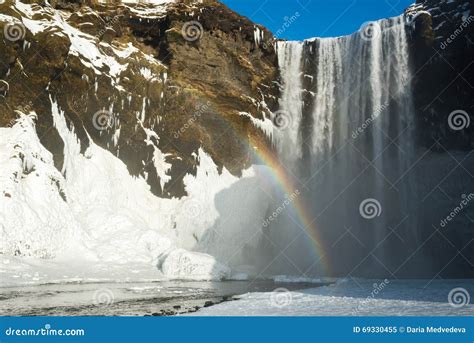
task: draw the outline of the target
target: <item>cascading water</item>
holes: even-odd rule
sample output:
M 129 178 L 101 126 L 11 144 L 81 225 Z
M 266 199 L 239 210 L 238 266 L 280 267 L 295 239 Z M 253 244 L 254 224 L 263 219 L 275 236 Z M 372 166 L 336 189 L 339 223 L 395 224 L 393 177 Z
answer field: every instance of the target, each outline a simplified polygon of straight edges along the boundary
M 278 52 L 282 83 L 279 112 L 275 116 L 286 116 L 289 124 L 276 129 L 274 140 L 280 158 L 306 196 L 309 208 L 326 251 L 319 254 L 330 263 L 333 273 L 340 275 L 391 275 L 413 250 L 416 226 L 409 207 L 411 194 L 415 193 L 410 180 L 410 170 L 414 157 L 414 139 L 410 60 L 408 54 L 407 25 L 403 16 L 368 24 L 355 34 L 336 38 L 314 39 L 302 42 L 278 42 Z M 313 257 L 301 258 L 301 251 L 286 250 L 286 255 L 306 273 L 316 273 L 322 271 Z M 282 226 L 280 220 L 271 231 L 288 230 L 288 221 Z
M 301 135 L 299 129 L 299 124 L 302 119 L 302 112 L 303 108 L 302 99 L 302 82 L 301 78 L 303 45 L 298 42 L 287 42 L 284 49 L 278 49 L 278 55 L 279 65 L 282 77 L 285 82 L 285 87 L 283 88 L 280 100 L 280 110 L 276 115 L 276 120 L 283 119 L 283 124 L 279 126 L 284 130 L 277 130 L 274 137 L 277 141 L 278 153 L 282 156 L 286 156 L 288 161 L 290 158 L 294 160 L 301 158 Z M 282 115 L 285 118 L 277 118 Z

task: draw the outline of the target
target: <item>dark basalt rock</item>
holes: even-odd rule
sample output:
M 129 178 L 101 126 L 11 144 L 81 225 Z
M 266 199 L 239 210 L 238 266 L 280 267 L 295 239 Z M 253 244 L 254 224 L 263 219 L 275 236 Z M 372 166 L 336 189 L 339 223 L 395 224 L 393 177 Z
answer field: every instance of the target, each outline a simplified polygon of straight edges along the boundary
M 438 151 L 451 150 L 474 150 L 474 3 L 469 1 L 419 0 L 415 3 L 423 6 L 423 10 L 430 13 L 423 13 L 416 17 L 412 49 L 415 67 L 414 89 L 417 114 L 419 137 L 419 143 L 429 149 Z M 461 110 L 468 114 L 470 125 L 460 130 L 454 130 L 450 127 L 448 118 L 452 112 Z

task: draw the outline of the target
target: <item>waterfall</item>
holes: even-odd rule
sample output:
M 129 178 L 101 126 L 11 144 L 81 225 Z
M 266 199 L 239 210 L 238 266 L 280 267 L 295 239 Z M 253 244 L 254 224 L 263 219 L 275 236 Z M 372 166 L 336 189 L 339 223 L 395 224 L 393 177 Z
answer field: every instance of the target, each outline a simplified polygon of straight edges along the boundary
M 369 23 L 359 31 L 349 36 L 309 40 L 302 42 L 279 42 L 277 47 L 281 74 L 280 108 L 276 115 L 288 117 L 289 124 L 275 128 L 274 143 L 281 160 L 307 195 L 308 205 L 326 249 L 323 253 L 330 262 L 334 273 L 348 275 L 392 276 L 397 266 L 413 251 L 416 238 L 416 224 L 410 208 L 410 198 L 415 191 L 410 176 L 410 168 L 414 159 L 414 114 L 411 84 L 411 72 L 407 40 L 407 27 L 404 16 Z M 293 261 L 302 265 L 305 273 L 318 272 L 318 265 L 309 261 Z
M 299 125 L 302 118 L 302 81 L 301 83 L 303 45 L 298 42 L 287 42 L 284 49 L 278 49 L 278 58 L 280 71 L 284 82 L 279 103 L 280 109 L 275 115 L 274 121 L 278 123 L 279 129 L 275 133 L 274 137 L 277 142 L 278 154 L 294 160 L 301 158 L 301 135 L 299 129 Z

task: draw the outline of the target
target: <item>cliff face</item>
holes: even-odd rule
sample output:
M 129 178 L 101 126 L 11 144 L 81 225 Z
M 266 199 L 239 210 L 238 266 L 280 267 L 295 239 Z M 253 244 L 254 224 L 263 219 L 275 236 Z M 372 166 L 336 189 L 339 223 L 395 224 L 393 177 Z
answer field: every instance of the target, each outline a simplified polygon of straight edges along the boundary
M 428 256 L 434 270 L 442 277 L 470 277 L 473 273 L 472 257 L 474 252 L 472 242 L 473 212 L 471 207 L 466 207 L 466 200 L 472 197 L 474 159 L 472 155 L 474 144 L 474 7 L 473 1 L 419 0 L 408 11 L 414 13 L 414 27 L 411 50 L 414 64 L 414 97 L 416 109 L 418 147 L 429 149 L 432 153 L 421 156 L 415 168 L 417 187 L 420 199 L 416 207 L 419 218 L 419 230 L 422 241 L 426 243 L 421 251 Z
M 181 177 L 195 171 L 196 161 L 194 157 L 200 145 L 210 154 L 220 168 L 225 167 L 236 176 L 252 162 L 248 146 L 268 145 L 268 140 L 263 131 L 256 127 L 256 121 L 271 117 L 270 112 L 276 109 L 278 90 L 274 81 L 278 79 L 278 65 L 272 44 L 258 44 L 274 40 L 271 33 L 228 9 L 216 0 L 166 2 L 160 5 L 128 4 L 120 2 L 72 1 L 53 1 L 50 6 L 41 2 L 27 1 L 15 4 L 9 0 L 0 4 L 1 13 L 0 28 L 6 35 L 0 42 L 0 126 L 7 126 L 15 117 L 14 110 L 26 112 L 33 110 L 38 114 L 37 128 L 42 142 L 53 154 L 58 168 L 62 167 L 62 142 L 53 126 L 50 105 L 52 99 L 58 102 L 81 141 L 83 152 L 87 148 L 89 137 L 124 161 L 132 174 L 146 176 L 154 194 L 161 196 L 181 196 L 185 194 Z M 415 14 L 412 50 L 416 73 L 414 84 L 420 144 L 432 150 L 454 149 L 469 150 L 473 148 L 474 125 L 466 125 L 473 120 L 473 101 L 474 57 L 472 2 L 433 0 L 419 0 L 409 11 Z
M 446 149 L 463 150 L 472 150 L 474 146 L 474 60 L 474 5 L 473 1 L 423 0 L 417 0 L 416 5 L 411 8 L 417 11 L 412 47 L 415 67 L 415 77 L 414 82 L 415 98 L 418 115 L 419 139 L 421 145 L 433 150 L 442 151 Z
M 53 122 L 52 104 L 63 110 L 67 123 L 76 132 L 83 154 L 93 141 L 123 161 L 132 175 L 144 178 L 154 194 L 162 198 L 180 198 L 187 194 L 183 180 L 186 175 L 196 174 L 200 149 L 210 156 L 221 172 L 225 168 L 238 177 L 253 161 L 251 150 L 270 147 L 269 133 L 273 130 L 272 113 L 277 110 L 280 93 L 278 63 L 271 33 L 228 9 L 216 0 L 183 0 L 156 5 L 132 4 L 116 1 L 101 2 L 84 0 L 43 2 L 6 0 L 0 4 L 0 127 L 11 126 L 19 113 L 37 113 L 36 129 L 41 142 L 53 155 L 56 168 L 62 171 L 64 163 L 64 144 Z M 471 1 L 421 0 L 406 12 L 414 17 L 410 33 L 411 55 L 415 68 L 413 83 L 416 111 L 418 145 L 433 151 L 458 150 L 470 151 L 474 148 L 473 35 L 474 21 Z M 418 162 L 416 171 L 421 195 L 429 194 L 417 208 L 423 240 L 431 237 L 433 225 L 439 225 L 438 216 L 458 205 L 460 193 L 471 195 L 473 159 L 457 167 L 470 156 L 461 152 L 460 157 L 429 155 L 428 161 Z M 422 248 L 440 268 L 452 262 L 446 275 L 462 276 L 473 264 L 459 256 L 453 263 L 452 257 L 458 250 L 467 256 L 474 256 L 474 246 L 465 244 L 472 241 L 472 220 L 459 215 L 447 236 L 454 245 L 450 247 L 443 236 L 437 236 Z M 173 232 L 195 226 L 195 216 L 179 223 L 173 213 L 168 222 L 161 217 L 155 220 Z M 265 213 L 267 205 L 256 196 L 253 203 L 240 204 L 247 218 L 253 204 L 260 204 L 259 215 Z M 233 243 L 234 232 L 242 233 L 245 226 L 239 217 L 225 241 Z M 303 111 L 312 110 L 315 103 L 312 93 L 303 93 Z M 242 200 L 229 190 L 229 199 L 222 208 L 234 213 L 241 213 L 228 206 Z M 314 122 L 304 122 L 301 127 L 305 143 Z M 313 59 L 306 61 L 309 74 L 313 74 L 315 66 Z M 189 232 L 193 244 L 202 239 L 198 233 Z M 309 146 L 304 145 L 302 158 L 309 161 Z M 244 182 L 246 195 L 257 186 Z M 303 88 L 309 89 L 312 78 L 304 77 Z M 340 211 L 328 220 L 330 229 Z M 206 222 L 201 226 L 206 230 L 213 224 Z M 186 212 L 173 203 L 178 212 Z M 441 186 L 444 191 L 432 192 Z M 442 177 L 429 179 L 434 174 Z
M 54 1 L 50 4 L 31 1 L 20 2 L 6 1 L 0 4 L 0 29 L 4 36 L 0 43 L 0 84 L 2 93 L 0 99 L 0 126 L 8 126 L 15 118 L 15 111 L 38 113 L 37 131 L 43 145 L 53 153 L 56 166 L 61 169 L 63 162 L 63 143 L 54 127 L 51 112 L 51 101 L 56 101 L 64 111 L 69 125 L 75 129 L 84 153 L 91 139 L 120 158 L 132 174 L 145 176 L 154 194 L 165 197 L 185 195 L 182 177 L 195 172 L 197 152 L 200 146 L 212 157 L 219 168 L 225 167 L 236 176 L 252 162 L 246 141 L 256 146 L 268 144 L 268 138 L 251 122 L 268 116 L 276 101 L 277 90 L 272 82 L 277 77 L 276 56 L 272 46 L 261 48 L 256 38 L 272 39 L 271 34 L 214 0 L 173 2 L 155 5 L 86 1 Z

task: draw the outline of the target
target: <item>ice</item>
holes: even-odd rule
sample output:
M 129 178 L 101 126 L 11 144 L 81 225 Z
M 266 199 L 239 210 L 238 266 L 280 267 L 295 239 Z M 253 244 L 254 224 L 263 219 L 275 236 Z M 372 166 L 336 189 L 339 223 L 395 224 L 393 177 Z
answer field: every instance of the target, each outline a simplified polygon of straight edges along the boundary
M 200 316 L 427 316 L 459 316 L 472 315 L 474 311 L 474 304 L 461 297 L 456 299 L 453 295 L 455 293 L 473 296 L 474 292 L 474 283 L 470 280 L 377 280 L 343 279 L 343 281 L 327 286 L 299 291 L 287 291 L 281 288 L 277 289 L 273 292 L 257 293 L 249 293 L 242 296 L 237 301 L 227 302 L 203 309 L 189 315 Z
M 312 278 L 301 276 L 300 277 L 296 276 L 282 275 L 278 275 L 271 278 L 277 283 L 320 283 L 324 281 L 320 278 Z
M 231 271 L 227 264 L 251 236 L 259 237 L 259 228 L 251 223 L 261 223 L 268 204 L 266 196 L 255 189 L 263 182 L 259 176 L 263 167 L 250 167 L 240 178 L 230 174 L 225 168 L 220 172 L 210 156 L 201 148 L 195 156 L 198 165 L 196 175 L 185 175 L 184 182 L 188 196 L 178 199 L 163 199 L 152 194 L 144 177 L 131 177 L 125 164 L 111 153 L 96 145 L 90 136 L 90 146 L 83 154 L 73 129 L 68 129 L 63 110 L 51 98 L 51 111 L 55 127 L 64 143 L 64 163 L 61 172 L 55 168 L 51 153 L 40 144 L 35 128 L 35 113 L 22 114 L 12 127 L 0 128 L 0 227 L 2 234 L 0 245 L 0 259 L 1 285 L 33 284 L 74 281 L 105 281 L 185 279 L 216 280 L 230 277 Z M 248 213 L 247 205 L 254 209 L 256 213 Z M 163 163 L 164 159 L 158 158 L 154 163 Z M 211 234 L 219 232 L 218 240 Z M 218 225 L 222 221 L 226 226 Z
M 218 262 L 211 256 L 206 254 L 187 251 L 183 249 L 177 249 L 168 254 L 164 260 L 161 268 L 165 276 L 172 279 L 212 280 L 219 280 L 230 277 L 230 269 L 226 266 Z
M 0 128 L 0 228 L 3 236 L 0 242 L 0 252 L 7 255 L 19 255 L 43 258 L 51 258 L 59 254 L 66 249 L 82 250 L 80 242 L 74 246 L 69 246 L 65 243 L 78 239 L 77 222 L 71 214 L 66 203 L 61 195 L 63 191 L 64 181 L 61 174 L 54 168 L 51 154 L 40 144 L 34 128 L 34 114 L 28 115 L 22 114 L 13 128 Z
M 266 136 L 266 137 L 271 138 L 274 129 L 274 125 L 273 121 L 265 117 L 265 115 L 263 119 L 259 119 L 246 112 L 239 112 L 239 116 L 244 116 L 249 118 L 255 127 L 256 127 L 263 131 Z

